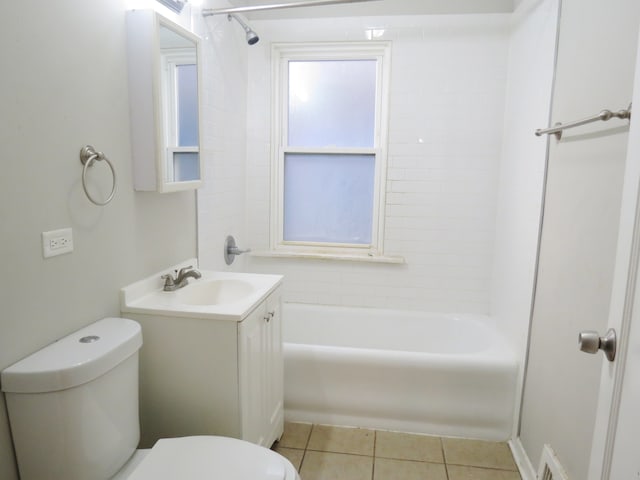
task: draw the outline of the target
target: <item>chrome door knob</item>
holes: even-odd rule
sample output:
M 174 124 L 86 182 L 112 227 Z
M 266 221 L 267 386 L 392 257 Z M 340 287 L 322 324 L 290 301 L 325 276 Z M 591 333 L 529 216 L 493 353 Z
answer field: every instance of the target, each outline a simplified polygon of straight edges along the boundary
M 609 361 L 614 361 L 616 353 L 616 333 L 614 329 L 609 329 L 603 338 L 599 336 L 598 332 L 594 331 L 584 331 L 579 333 L 578 341 L 581 351 L 588 353 L 595 354 L 601 349 L 604 353 Z

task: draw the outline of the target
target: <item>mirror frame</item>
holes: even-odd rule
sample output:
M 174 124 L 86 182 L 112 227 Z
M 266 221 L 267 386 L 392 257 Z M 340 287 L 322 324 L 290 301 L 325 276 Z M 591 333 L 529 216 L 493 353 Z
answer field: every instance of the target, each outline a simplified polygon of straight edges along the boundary
M 134 189 L 140 191 L 156 191 L 162 193 L 196 189 L 202 185 L 203 167 L 201 147 L 203 126 L 201 102 L 202 84 L 202 63 L 200 37 L 153 10 L 131 10 L 126 12 L 127 34 L 127 51 L 129 86 L 129 97 Z M 199 179 L 187 181 L 167 181 L 167 158 L 169 146 L 166 141 L 164 102 L 162 88 L 161 54 L 159 33 L 161 28 L 166 28 L 181 36 L 195 45 L 197 73 L 198 121 L 198 155 Z

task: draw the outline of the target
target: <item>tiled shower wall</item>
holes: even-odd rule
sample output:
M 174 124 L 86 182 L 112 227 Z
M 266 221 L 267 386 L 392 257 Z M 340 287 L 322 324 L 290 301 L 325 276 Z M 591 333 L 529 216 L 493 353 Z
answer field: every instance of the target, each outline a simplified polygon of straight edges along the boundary
M 240 239 L 244 238 L 245 219 L 246 135 L 246 107 L 248 69 L 247 60 L 247 46 L 244 40 L 244 31 L 234 22 L 229 22 L 225 14 L 203 18 L 198 14 L 196 30 L 202 39 L 203 79 L 201 93 L 203 122 L 201 148 L 204 161 L 204 186 L 198 190 L 198 255 L 201 268 L 217 270 L 227 269 L 223 259 L 223 246 L 226 235 L 230 234 Z M 226 0 L 216 0 L 211 7 L 222 8 L 231 6 Z M 243 263 L 241 259 L 233 265 L 233 269 L 240 269 Z
M 500 14 L 487 15 L 403 16 L 380 18 L 341 18 L 253 21 L 252 25 L 261 37 L 260 43 L 248 49 L 246 212 L 246 234 L 239 242 L 255 250 L 269 250 L 271 68 L 270 63 L 271 42 L 326 41 L 362 41 L 375 34 L 375 40 L 392 40 L 392 71 L 390 105 L 388 171 L 385 224 L 385 254 L 405 256 L 406 264 L 400 265 L 256 257 L 245 258 L 247 271 L 285 274 L 284 301 L 454 312 L 489 313 L 497 195 L 509 42 L 509 16 Z M 208 229 L 215 228 L 215 215 L 206 216 L 199 205 L 201 241 Z

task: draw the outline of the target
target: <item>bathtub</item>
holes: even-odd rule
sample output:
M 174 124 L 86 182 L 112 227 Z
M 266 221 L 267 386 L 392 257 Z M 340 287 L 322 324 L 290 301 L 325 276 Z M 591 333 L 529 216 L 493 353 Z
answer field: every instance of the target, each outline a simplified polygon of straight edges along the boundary
M 502 441 L 511 438 L 518 366 L 514 353 L 486 316 L 446 315 L 391 310 L 324 306 L 288 303 L 283 305 L 284 393 L 285 419 L 295 421 Z

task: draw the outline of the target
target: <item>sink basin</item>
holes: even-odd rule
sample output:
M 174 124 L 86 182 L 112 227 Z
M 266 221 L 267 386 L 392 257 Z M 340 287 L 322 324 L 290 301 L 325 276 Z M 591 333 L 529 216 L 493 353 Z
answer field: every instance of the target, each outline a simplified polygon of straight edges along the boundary
M 234 279 L 222 279 L 192 283 L 176 292 L 176 301 L 181 304 L 200 305 L 216 305 L 236 302 L 253 294 L 255 290 L 254 286 L 247 281 Z
M 179 318 L 197 318 L 241 322 L 245 318 L 272 292 L 282 283 L 282 275 L 211 271 L 199 269 L 202 278 L 196 279 L 189 278 L 187 285 L 177 290 L 169 292 L 163 290 L 164 281 L 161 276 L 172 273 L 190 265 L 197 265 L 197 259 L 192 258 L 122 288 L 120 292 L 121 311 L 123 315 L 133 318 L 137 315 L 152 315 Z

